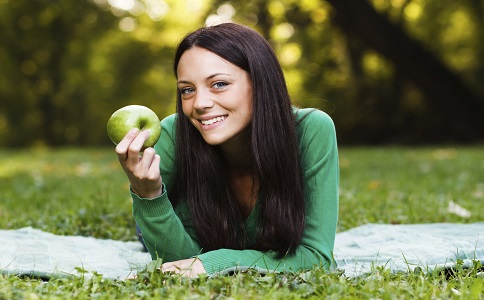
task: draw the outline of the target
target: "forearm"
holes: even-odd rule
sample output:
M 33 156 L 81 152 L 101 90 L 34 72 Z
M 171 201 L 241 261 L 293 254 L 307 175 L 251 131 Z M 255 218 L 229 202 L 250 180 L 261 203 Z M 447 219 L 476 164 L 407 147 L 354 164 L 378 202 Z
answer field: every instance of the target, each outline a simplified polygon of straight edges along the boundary
M 206 271 L 209 275 L 213 275 L 218 274 L 223 275 L 237 271 L 243 271 L 249 269 L 254 269 L 263 272 L 286 272 L 308 270 L 317 267 L 329 268 L 331 264 L 330 258 L 326 257 L 317 251 L 309 247 L 304 246 L 300 246 L 294 255 L 278 258 L 277 253 L 273 251 L 265 252 L 254 250 L 241 250 L 221 249 L 208 252 L 198 256 L 202 263 Z
M 164 262 L 179 260 L 189 258 L 198 255 L 201 250 L 200 246 L 187 231 L 179 217 L 176 214 L 165 192 L 162 195 L 153 199 L 143 199 L 132 193 L 133 203 L 133 215 L 137 223 L 141 230 L 145 244 L 153 259 L 162 258 Z

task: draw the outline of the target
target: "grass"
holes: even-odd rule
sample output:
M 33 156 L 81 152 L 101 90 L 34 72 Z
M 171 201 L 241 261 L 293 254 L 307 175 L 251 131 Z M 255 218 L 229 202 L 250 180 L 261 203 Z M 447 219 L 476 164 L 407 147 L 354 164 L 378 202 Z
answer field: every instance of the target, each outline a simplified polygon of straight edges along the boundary
M 359 278 L 348 278 L 338 273 L 327 273 L 319 269 L 304 273 L 260 275 L 254 272 L 215 278 L 202 277 L 193 280 L 146 270 L 136 280 L 122 281 L 108 279 L 96 274 L 90 278 L 63 278 L 44 281 L 39 279 L 0 275 L 0 299 L 63 299 L 67 298 L 86 299 L 144 299 L 155 298 L 178 299 L 296 299 L 309 298 L 360 299 L 484 299 L 484 278 L 481 265 L 476 263 L 472 268 L 457 267 L 451 273 L 391 273 L 383 268 L 375 268 L 372 274 Z M 340 216 L 338 232 L 368 223 L 417 223 L 448 222 L 465 223 L 481 221 L 484 214 L 484 147 L 434 148 L 410 148 L 384 147 L 380 148 L 344 148 L 340 150 L 341 178 Z M 0 150 L 0 229 L 14 229 L 30 226 L 58 234 L 79 235 L 125 240 L 135 240 L 134 228 L 127 181 L 112 149 L 66 149 L 56 150 Z M 449 211 L 450 203 L 455 203 L 464 208 L 467 214 Z
M 345 149 L 341 150 L 340 158 L 341 172 L 341 208 L 339 230 L 345 230 L 366 223 L 390 223 L 394 224 L 405 223 L 454 222 L 470 222 L 483 221 L 484 211 L 484 148 L 473 147 L 473 148 L 370 148 Z M 470 217 L 463 217 L 449 212 L 448 207 L 452 201 L 472 213 Z

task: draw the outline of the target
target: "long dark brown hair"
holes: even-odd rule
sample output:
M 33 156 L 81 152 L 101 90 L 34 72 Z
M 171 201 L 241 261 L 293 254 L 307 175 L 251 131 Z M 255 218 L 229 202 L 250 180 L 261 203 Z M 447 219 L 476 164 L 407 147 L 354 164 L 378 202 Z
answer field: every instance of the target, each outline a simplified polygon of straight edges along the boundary
M 304 227 L 304 186 L 300 164 L 298 139 L 295 126 L 295 119 L 283 72 L 270 44 L 256 31 L 246 26 L 232 23 L 226 23 L 202 28 L 186 36 L 179 45 L 175 54 L 174 69 L 176 78 L 179 61 L 184 52 L 196 46 L 210 51 L 246 71 L 249 75 L 252 86 L 253 108 L 248 145 L 251 161 L 250 167 L 258 181 L 258 199 L 260 207 L 259 225 L 255 244 L 251 248 L 263 251 L 274 250 L 281 256 L 293 253 L 300 243 Z M 194 228 L 199 238 L 199 242 L 204 251 L 208 251 L 222 248 L 239 249 L 247 248 L 248 238 L 244 228 L 244 224 L 230 180 L 229 171 L 219 148 L 207 144 L 200 134 L 183 113 L 180 92 L 177 92 L 177 122 L 175 176 L 173 186 L 169 192 L 171 200 L 175 205 L 180 201 L 187 201 L 191 214 Z

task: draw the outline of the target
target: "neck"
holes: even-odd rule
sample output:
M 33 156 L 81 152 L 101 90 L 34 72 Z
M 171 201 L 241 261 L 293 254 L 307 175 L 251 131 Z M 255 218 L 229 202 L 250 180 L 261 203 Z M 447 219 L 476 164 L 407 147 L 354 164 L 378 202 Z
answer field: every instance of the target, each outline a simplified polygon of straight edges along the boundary
M 228 149 L 224 147 L 221 148 L 224 157 L 226 161 L 229 172 L 233 174 L 245 173 L 250 171 L 251 167 L 250 157 L 249 152 L 250 150 L 248 145 L 245 145 L 245 147 L 230 148 Z
M 227 163 L 228 168 L 230 173 L 235 174 L 241 174 L 251 172 L 250 141 L 249 135 L 247 132 L 241 136 L 239 136 L 229 142 L 227 142 L 222 145 L 220 145 L 220 149 Z

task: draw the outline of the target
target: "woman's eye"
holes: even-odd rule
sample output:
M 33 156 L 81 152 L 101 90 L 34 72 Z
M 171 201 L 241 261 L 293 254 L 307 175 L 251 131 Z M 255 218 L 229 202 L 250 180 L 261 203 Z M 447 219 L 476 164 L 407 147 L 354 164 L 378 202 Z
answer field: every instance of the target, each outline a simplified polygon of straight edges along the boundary
M 215 89 L 221 89 L 227 86 L 229 84 L 225 82 L 217 82 L 215 83 L 211 86 Z
M 194 89 L 192 88 L 181 88 L 179 89 L 181 94 L 183 95 L 187 95 L 193 93 L 194 91 Z

